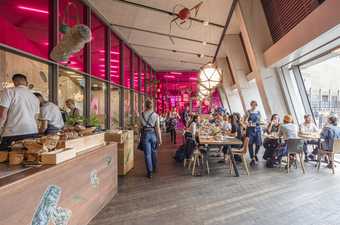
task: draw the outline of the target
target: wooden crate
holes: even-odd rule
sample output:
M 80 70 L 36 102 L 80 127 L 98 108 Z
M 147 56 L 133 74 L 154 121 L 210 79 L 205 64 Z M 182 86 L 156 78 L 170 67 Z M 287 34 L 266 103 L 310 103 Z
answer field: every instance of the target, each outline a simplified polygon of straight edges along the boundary
M 112 142 L 123 143 L 127 137 L 127 132 L 123 130 L 110 130 L 105 132 L 105 141 L 108 142 Z
M 74 148 L 76 153 L 77 154 L 78 154 L 84 151 L 97 147 L 105 145 L 105 141 L 104 138 L 105 134 L 103 131 L 102 133 L 98 133 L 91 135 L 81 137 L 75 138 L 77 139 L 66 140 L 65 143 L 65 148 Z
M 126 137 L 124 142 L 120 144 L 118 144 L 118 174 L 121 175 L 126 175 L 134 166 L 134 135 L 132 130 L 128 130 L 130 131 L 124 131 Z
M 50 152 L 44 153 L 41 154 L 41 160 L 42 164 L 53 165 L 55 165 L 71 159 L 76 157 L 76 150 L 73 148 L 69 149 L 62 149 Z

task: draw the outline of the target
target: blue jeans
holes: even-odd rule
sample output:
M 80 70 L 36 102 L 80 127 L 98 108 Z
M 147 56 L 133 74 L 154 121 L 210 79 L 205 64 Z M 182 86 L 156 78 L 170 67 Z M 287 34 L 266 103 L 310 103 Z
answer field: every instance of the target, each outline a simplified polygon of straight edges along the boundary
M 153 172 L 157 165 L 157 154 L 156 156 L 157 140 L 156 133 L 154 132 L 145 132 L 142 143 L 143 143 L 144 155 L 147 172 L 149 174 L 151 174 Z

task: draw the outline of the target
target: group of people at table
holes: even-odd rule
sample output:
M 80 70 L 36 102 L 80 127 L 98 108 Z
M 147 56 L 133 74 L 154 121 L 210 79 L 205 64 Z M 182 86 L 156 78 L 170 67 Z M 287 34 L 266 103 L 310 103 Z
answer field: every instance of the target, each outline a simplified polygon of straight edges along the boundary
M 320 148 L 326 151 L 332 151 L 334 139 L 340 139 L 340 127 L 337 126 L 338 120 L 337 116 L 332 114 L 328 118 L 327 123 L 320 131 L 316 126 L 311 115 L 305 115 L 303 123 L 299 126 L 295 123 L 291 115 L 284 115 L 282 124 L 278 114 L 274 114 L 267 125 L 263 122 L 260 111 L 257 108 L 258 105 L 256 101 L 251 101 L 250 108 L 242 118 L 239 113 L 227 114 L 216 112 L 212 114 L 209 120 L 210 125 L 219 127 L 222 130 L 224 135 L 231 136 L 243 141 L 245 136 L 249 138 L 249 149 L 250 165 L 255 166 L 258 161 L 258 154 L 262 144 L 265 149 L 263 157 L 267 162 L 267 167 L 273 167 L 274 164 L 278 163 L 282 157 L 288 155 L 288 149 L 285 143 L 288 139 L 303 139 L 303 143 L 304 161 L 314 160 Z M 201 122 L 198 115 L 192 115 L 190 121 L 187 125 L 186 132 L 197 138 L 199 134 L 198 130 Z M 228 145 L 223 147 L 223 153 L 226 154 L 227 150 L 231 148 L 242 148 L 242 145 Z M 332 169 L 333 162 L 331 158 L 324 158 L 328 163 L 327 167 Z M 314 150 L 309 151 L 310 147 Z

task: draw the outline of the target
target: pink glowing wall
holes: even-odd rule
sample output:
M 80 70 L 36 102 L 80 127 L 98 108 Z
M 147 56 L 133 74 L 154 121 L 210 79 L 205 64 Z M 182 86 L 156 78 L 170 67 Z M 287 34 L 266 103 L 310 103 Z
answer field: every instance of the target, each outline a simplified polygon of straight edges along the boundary
M 111 59 L 110 64 L 110 72 L 111 82 L 115 83 L 116 84 L 120 84 L 120 55 L 119 40 L 112 32 L 111 35 L 111 48 L 110 55 Z
M 30 1 L 24 0 L 2 0 L 0 3 L 0 42 L 13 47 L 30 53 L 48 59 L 48 53 L 49 11 L 49 1 L 43 0 Z

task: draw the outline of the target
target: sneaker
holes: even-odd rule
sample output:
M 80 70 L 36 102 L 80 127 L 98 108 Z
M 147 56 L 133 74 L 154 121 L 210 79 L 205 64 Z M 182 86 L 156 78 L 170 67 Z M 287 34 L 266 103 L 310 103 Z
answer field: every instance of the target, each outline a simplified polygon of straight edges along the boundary
M 255 155 L 255 159 L 257 163 L 259 161 L 257 155 Z
M 147 176 L 150 180 L 152 177 L 152 173 L 148 173 Z
M 308 156 L 309 160 L 314 161 L 315 159 L 314 155 L 311 154 Z
M 255 166 L 255 160 L 251 160 L 250 165 L 251 166 Z

